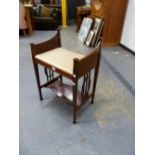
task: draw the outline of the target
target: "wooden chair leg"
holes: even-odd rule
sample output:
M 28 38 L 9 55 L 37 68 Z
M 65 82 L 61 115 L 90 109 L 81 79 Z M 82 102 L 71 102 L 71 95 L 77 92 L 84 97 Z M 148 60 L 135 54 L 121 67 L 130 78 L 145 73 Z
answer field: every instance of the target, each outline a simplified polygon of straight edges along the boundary
M 26 37 L 27 35 L 25 29 L 23 29 L 24 36 Z
M 76 105 L 77 97 L 77 82 L 73 84 L 73 123 L 76 124 L 76 115 L 77 109 Z
M 43 100 L 41 89 L 40 80 L 39 74 L 38 65 L 34 63 L 34 67 L 36 78 L 38 89 L 40 100 Z
M 98 66 L 97 68 L 95 68 L 94 78 L 93 87 L 92 95 L 91 102 L 89 103 L 93 104 L 94 103 L 94 99 L 96 88 L 97 80 L 98 76 L 98 72 L 99 68 Z
M 63 80 L 63 77 L 61 75 L 60 77 L 60 81 L 62 84 Z

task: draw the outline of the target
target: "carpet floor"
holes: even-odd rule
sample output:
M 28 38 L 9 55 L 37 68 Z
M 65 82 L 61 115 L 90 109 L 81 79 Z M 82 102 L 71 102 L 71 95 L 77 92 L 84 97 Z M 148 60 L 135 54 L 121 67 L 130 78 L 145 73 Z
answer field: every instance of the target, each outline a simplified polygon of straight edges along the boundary
M 32 35 L 27 37 L 20 36 L 19 41 L 19 83 L 20 93 L 19 104 L 20 112 L 19 110 L 20 124 L 19 123 L 20 131 L 20 155 L 134 155 L 135 149 L 135 125 L 134 127 L 135 119 L 135 104 L 134 100 L 135 88 L 134 78 L 135 74 L 135 57 L 119 46 L 102 48 L 102 55 L 96 93 L 94 105 L 90 105 L 89 102 L 77 113 L 77 124 L 72 124 L 72 107 L 68 104 L 63 104 L 68 102 L 55 96 L 55 93 L 47 89 L 43 89 L 43 101 L 39 100 L 38 92 L 33 67 L 31 57 L 30 42 L 38 43 L 47 40 L 56 33 L 53 31 L 34 31 Z M 87 54 L 92 49 L 85 46 L 78 40 L 75 26 L 71 26 L 61 31 L 62 47 L 72 50 L 79 53 Z M 67 79 L 65 79 L 68 83 Z

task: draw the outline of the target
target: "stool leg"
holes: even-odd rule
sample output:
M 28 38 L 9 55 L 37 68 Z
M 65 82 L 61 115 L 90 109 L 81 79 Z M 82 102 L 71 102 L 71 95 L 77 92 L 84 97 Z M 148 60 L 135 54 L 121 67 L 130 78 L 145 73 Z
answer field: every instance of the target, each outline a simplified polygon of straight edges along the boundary
M 40 100 L 43 100 L 41 89 L 40 81 L 39 74 L 38 66 L 35 62 L 34 65 L 34 67 L 36 78 L 38 88 Z
M 60 74 L 60 82 L 62 83 L 63 82 L 63 78 Z
M 73 123 L 76 124 L 76 115 L 77 109 L 76 105 L 77 99 L 77 82 L 73 84 Z
M 27 36 L 26 31 L 27 30 L 23 29 L 24 36 L 26 37 Z
M 94 76 L 93 89 L 92 93 L 91 104 L 95 103 L 94 102 L 94 98 L 96 89 L 96 85 L 98 76 L 98 72 L 99 68 L 98 65 L 95 70 Z

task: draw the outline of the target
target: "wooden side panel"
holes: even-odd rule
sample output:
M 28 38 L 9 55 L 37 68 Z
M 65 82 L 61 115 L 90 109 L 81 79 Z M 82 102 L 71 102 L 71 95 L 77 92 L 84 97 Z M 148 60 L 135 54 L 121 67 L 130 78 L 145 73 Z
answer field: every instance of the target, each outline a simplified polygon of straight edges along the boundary
M 92 0 L 91 11 L 91 15 L 93 15 L 103 18 L 105 18 L 107 15 L 108 10 L 107 9 L 109 4 L 109 0 Z
M 48 40 L 44 42 L 36 44 L 31 43 L 31 47 L 32 55 L 33 57 L 38 54 L 40 54 L 47 51 L 54 49 L 61 46 L 61 44 L 60 31 L 61 30 L 57 29 L 57 34 L 56 32 L 55 36 Z
M 113 0 L 111 3 L 111 7 L 110 7 L 112 11 L 111 14 L 109 14 L 110 21 L 109 26 L 109 30 L 107 40 L 106 39 L 105 43 L 112 44 L 119 44 L 122 32 L 124 21 L 125 14 L 127 5 L 127 2 L 129 1 L 125 0 Z
M 103 36 L 103 41 L 104 45 L 118 45 L 120 41 L 124 20 L 127 4 L 128 0 L 92 0 L 91 15 L 100 16 L 98 17 L 104 18 L 105 24 L 104 23 Z
M 79 61 L 78 68 L 78 77 L 80 77 L 91 70 L 93 68 L 97 65 L 98 55 L 98 51 L 97 53 L 96 51 L 92 53 Z
M 97 66 L 99 60 L 101 49 L 101 41 L 100 41 L 97 46 L 94 50 L 94 51 L 87 55 L 83 58 L 79 60 L 80 59 L 75 58 L 74 60 L 73 75 L 74 73 L 77 77 L 75 78 L 79 78 L 89 72 L 89 71 Z

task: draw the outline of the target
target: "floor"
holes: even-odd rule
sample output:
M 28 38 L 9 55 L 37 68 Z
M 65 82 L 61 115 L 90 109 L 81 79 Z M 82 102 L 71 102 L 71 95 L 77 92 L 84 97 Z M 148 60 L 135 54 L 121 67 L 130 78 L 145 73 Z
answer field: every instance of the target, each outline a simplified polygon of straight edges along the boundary
M 20 155 L 134 155 L 135 151 L 135 125 L 134 127 L 135 119 L 134 115 L 135 107 L 134 103 L 135 93 L 135 57 L 131 54 L 119 46 L 102 48 L 102 55 L 95 99 L 94 105 L 86 104 L 78 113 L 77 120 L 77 124 L 72 124 L 72 110 L 70 104 L 64 104 L 65 101 L 57 97 L 51 90 L 43 89 L 43 96 L 44 100 L 40 102 L 39 98 L 32 64 L 30 46 L 30 42 L 37 43 L 48 39 L 55 34 L 55 32 L 49 31 L 35 31 L 31 36 L 25 37 L 20 35 L 19 44 L 19 74 L 20 79 L 19 83 L 20 89 L 20 109 L 19 113 L 20 121 Z M 85 46 L 78 40 L 75 26 L 71 26 L 61 31 L 62 41 L 62 47 L 81 53 L 87 54 L 91 49 Z

